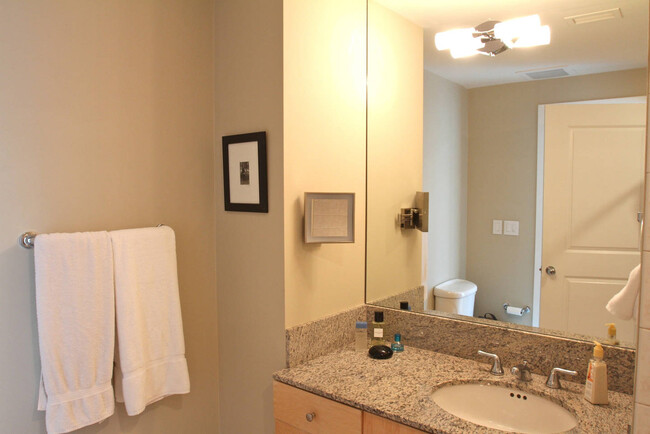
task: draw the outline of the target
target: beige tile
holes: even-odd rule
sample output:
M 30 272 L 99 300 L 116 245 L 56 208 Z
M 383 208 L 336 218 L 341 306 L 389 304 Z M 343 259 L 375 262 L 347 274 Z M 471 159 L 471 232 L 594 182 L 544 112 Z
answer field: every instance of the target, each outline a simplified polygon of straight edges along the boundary
M 649 406 L 650 406 L 650 330 L 642 328 L 639 329 L 637 359 L 637 369 L 635 389 L 636 395 L 636 402 Z
M 634 410 L 634 434 L 650 434 L 650 407 L 642 404 L 636 403 Z
M 639 298 L 640 302 L 639 313 L 639 319 L 638 323 L 640 327 L 650 329 L 650 252 L 642 252 L 642 279 L 641 292 Z

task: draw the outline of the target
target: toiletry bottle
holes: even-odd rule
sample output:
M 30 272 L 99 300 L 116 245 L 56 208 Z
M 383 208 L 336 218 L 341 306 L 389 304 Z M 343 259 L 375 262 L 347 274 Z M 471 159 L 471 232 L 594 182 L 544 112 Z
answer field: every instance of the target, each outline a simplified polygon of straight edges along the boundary
M 603 359 L 604 352 L 600 343 L 596 342 L 593 352 L 593 357 L 589 362 L 587 377 L 585 387 L 585 397 L 591 404 L 608 404 L 607 370 L 607 366 Z
M 367 322 L 363 321 L 356 321 L 355 338 L 355 351 L 366 352 L 368 348 L 367 333 Z
M 396 333 L 394 337 L 394 341 L 391 345 L 391 349 L 395 352 L 400 352 L 404 351 L 404 346 L 402 342 L 401 341 L 401 335 Z
M 374 314 L 374 320 L 372 323 L 372 331 L 371 346 L 380 345 L 385 345 L 383 333 L 384 321 L 384 313 L 380 311 L 376 311 Z
M 604 343 L 612 345 L 618 345 L 619 341 L 616 337 L 616 328 L 615 323 L 607 323 L 606 326 L 608 326 L 608 337 L 604 342 Z

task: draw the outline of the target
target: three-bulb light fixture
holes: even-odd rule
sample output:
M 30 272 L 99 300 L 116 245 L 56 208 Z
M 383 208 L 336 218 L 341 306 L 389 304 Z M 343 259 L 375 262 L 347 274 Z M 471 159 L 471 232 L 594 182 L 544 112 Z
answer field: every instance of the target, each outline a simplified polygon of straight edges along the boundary
M 494 56 L 512 48 L 527 47 L 550 44 L 550 26 L 542 26 L 538 14 L 502 22 L 498 21 L 487 21 L 473 28 L 458 29 L 437 33 L 435 37 L 435 45 L 438 50 L 444 50 L 449 49 L 453 58 L 461 58 L 479 54 Z

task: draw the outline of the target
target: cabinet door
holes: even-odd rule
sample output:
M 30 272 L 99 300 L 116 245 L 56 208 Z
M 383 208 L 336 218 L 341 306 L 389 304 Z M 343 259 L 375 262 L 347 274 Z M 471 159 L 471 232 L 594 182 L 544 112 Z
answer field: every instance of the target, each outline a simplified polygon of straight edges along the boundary
M 362 411 L 354 408 L 278 382 L 274 382 L 274 414 L 276 421 L 276 433 L 289 434 L 323 434 L 327 433 L 338 434 L 362 434 Z
M 420 434 L 425 432 L 399 423 L 370 413 L 364 412 L 363 415 L 363 434 Z
M 275 434 L 310 434 L 306 431 L 303 431 L 278 419 L 275 419 Z

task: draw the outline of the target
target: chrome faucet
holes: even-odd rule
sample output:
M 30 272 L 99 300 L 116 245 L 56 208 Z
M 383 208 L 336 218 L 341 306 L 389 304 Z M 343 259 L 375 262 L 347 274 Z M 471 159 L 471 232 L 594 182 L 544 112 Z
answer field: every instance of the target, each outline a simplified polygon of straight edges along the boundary
M 527 361 L 523 361 L 523 363 L 512 367 L 511 372 L 517 379 L 521 381 L 528 382 L 532 381 L 532 377 L 531 373 L 530 368 Z
M 501 363 L 499 356 L 495 354 L 489 353 L 479 350 L 478 353 L 480 355 L 492 358 L 493 360 L 493 365 L 490 371 L 492 375 L 500 376 L 504 375 L 504 372 L 502 368 Z
M 553 389 L 561 389 L 561 385 L 560 380 L 558 374 L 563 374 L 567 375 L 576 376 L 577 372 L 572 370 L 568 370 L 561 368 L 556 367 L 551 370 L 546 383 L 546 386 Z

